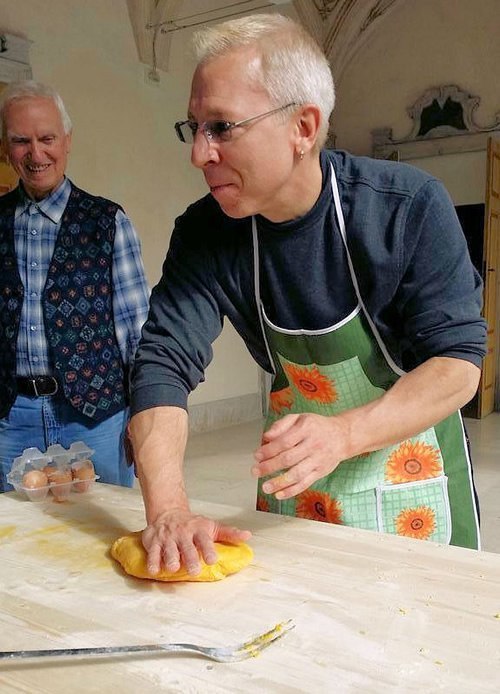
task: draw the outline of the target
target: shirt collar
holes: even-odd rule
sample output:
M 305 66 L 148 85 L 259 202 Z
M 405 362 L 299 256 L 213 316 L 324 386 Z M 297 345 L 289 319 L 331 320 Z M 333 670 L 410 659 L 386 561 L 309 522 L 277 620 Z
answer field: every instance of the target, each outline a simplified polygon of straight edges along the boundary
M 55 224 L 59 224 L 62 216 L 67 204 L 71 190 L 71 184 L 68 178 L 64 177 L 62 183 L 48 196 L 39 201 L 33 201 L 25 192 L 22 182 L 20 181 L 18 188 L 18 202 L 15 215 L 16 217 L 23 213 L 28 209 L 30 205 L 35 204 L 40 212 L 50 219 Z

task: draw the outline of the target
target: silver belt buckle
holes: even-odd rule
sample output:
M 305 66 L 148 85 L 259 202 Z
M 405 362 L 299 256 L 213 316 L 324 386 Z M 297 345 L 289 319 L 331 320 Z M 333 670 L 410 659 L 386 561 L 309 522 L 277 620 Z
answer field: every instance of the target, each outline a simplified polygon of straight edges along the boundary
M 57 380 L 53 377 L 48 377 L 52 380 L 54 388 L 51 393 L 47 393 L 48 396 L 52 396 L 56 394 L 58 391 L 58 384 Z

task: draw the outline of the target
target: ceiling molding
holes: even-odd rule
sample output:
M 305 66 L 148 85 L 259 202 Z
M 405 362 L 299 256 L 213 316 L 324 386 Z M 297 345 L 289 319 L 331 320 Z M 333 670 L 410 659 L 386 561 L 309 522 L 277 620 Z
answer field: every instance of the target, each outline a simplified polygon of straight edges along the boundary
M 249 0 L 244 3 L 245 10 L 237 11 L 242 3 L 235 0 L 219 0 L 216 10 L 212 1 L 208 10 L 202 9 L 208 5 L 202 0 L 127 0 L 127 6 L 140 61 L 154 69 L 168 70 L 172 34 L 188 25 L 183 20 L 198 24 L 265 8 L 293 5 L 300 20 L 322 47 L 331 65 L 335 80 L 338 86 L 347 66 L 373 32 L 378 29 L 381 23 L 403 0 L 293 0 L 289 3 L 284 0 Z
M 336 84 L 340 83 L 346 68 L 373 32 L 379 28 L 380 23 L 404 0 L 293 0 L 293 4 L 301 21 L 321 45 L 330 63 Z
M 175 32 L 192 27 L 200 26 L 209 22 L 218 21 L 277 6 L 289 4 L 289 0 L 218 0 L 214 8 L 215 0 L 127 0 L 128 11 L 139 59 L 143 63 L 150 66 L 155 73 L 159 69 L 168 71 L 172 37 Z
M 154 70 L 160 69 L 168 71 L 172 34 L 162 34 L 160 24 L 169 21 L 176 15 L 183 4 L 183 0 L 127 0 L 127 7 L 140 62 L 149 66 Z

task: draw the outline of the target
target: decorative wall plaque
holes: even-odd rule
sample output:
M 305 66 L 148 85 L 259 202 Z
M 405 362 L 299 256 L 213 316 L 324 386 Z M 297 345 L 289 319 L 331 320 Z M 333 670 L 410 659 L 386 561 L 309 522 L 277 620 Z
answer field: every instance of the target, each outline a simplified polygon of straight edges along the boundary
M 29 61 L 29 50 L 31 42 L 23 38 L 0 31 L 0 82 L 7 83 L 20 80 L 31 79 L 32 75 L 32 71 Z
M 372 130 L 373 157 L 387 158 L 395 151 L 399 152 L 401 160 L 448 153 L 485 150 L 487 137 L 496 131 L 500 132 L 500 113 L 496 114 L 494 124 L 482 127 L 474 121 L 474 112 L 480 102 L 480 97 L 472 95 L 455 85 L 445 85 L 427 90 L 407 111 L 413 121 L 413 128 L 407 137 L 398 140 L 393 138 L 391 128 L 385 128 Z

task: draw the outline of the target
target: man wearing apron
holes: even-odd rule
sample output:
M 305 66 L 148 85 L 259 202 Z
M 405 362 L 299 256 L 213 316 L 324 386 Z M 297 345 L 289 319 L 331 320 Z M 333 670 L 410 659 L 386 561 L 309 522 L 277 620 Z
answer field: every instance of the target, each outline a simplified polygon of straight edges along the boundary
M 263 492 L 262 485 L 266 478 L 259 481 L 257 509 L 318 520 L 474 548 L 479 548 L 479 532 L 469 456 L 461 418 L 458 411 L 430 429 L 397 444 L 344 461 L 331 473 L 294 498 L 278 501 L 275 496 Z M 345 410 L 361 406 L 381 396 L 404 373 L 393 361 L 364 305 L 346 239 L 346 229 L 334 169 L 330 163 L 332 193 L 339 236 L 345 248 L 346 260 L 356 300 L 354 309 L 334 325 L 315 330 L 287 330 L 273 324 L 266 315 L 260 297 L 260 266 L 257 222 L 252 219 L 257 297 L 266 344 L 275 368 L 275 376 L 269 399 L 267 427 L 285 414 L 312 412 L 325 416 L 336 415 Z
M 210 564 L 216 560 L 213 541 L 240 542 L 251 534 L 191 513 L 185 489 L 182 468 L 188 430 L 187 399 L 203 377 L 225 317 L 230 320 L 260 367 L 274 376 L 265 431 L 252 471 L 258 480 L 258 509 L 425 540 L 479 548 L 478 517 L 465 434 L 458 409 L 475 395 L 485 348 L 486 326 L 480 314 L 482 282 L 471 264 L 465 240 L 449 196 L 437 179 L 413 167 L 323 149 L 335 96 L 330 68 L 320 48 L 300 26 L 279 14 L 246 17 L 203 29 L 198 38 L 198 65 L 194 75 L 187 119 L 174 124 L 180 141 L 192 144 L 191 162 L 202 171 L 211 193 L 191 206 L 176 221 L 161 280 L 152 293 L 149 316 L 136 357 L 132 385 L 131 435 L 148 525 L 142 535 L 150 572 L 184 566 L 193 575 L 200 572 L 200 557 Z

